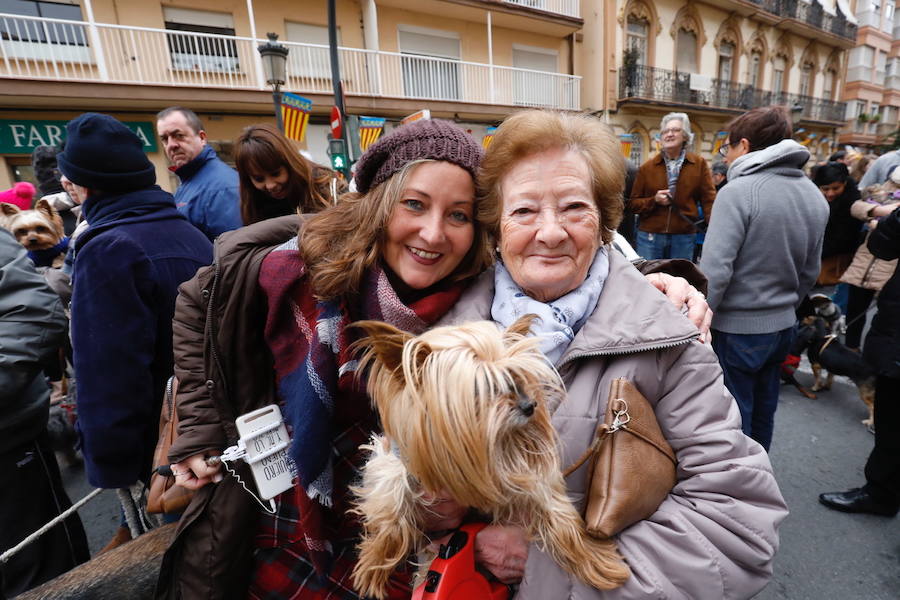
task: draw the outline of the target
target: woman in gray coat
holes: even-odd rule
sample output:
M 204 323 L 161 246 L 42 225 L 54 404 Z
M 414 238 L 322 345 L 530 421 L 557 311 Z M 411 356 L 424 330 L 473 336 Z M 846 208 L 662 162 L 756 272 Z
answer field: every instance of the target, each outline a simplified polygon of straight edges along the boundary
M 764 450 L 742 433 L 738 406 L 724 387 L 721 369 L 710 346 L 698 342 L 699 331 L 660 294 L 646 293 L 648 283 L 619 253 L 608 250 L 612 234 L 620 219 L 623 162 L 615 135 L 595 118 L 528 110 L 509 118 L 500 126 L 482 165 L 480 193 L 499 200 L 492 224 L 500 246 L 497 267 L 483 274 L 443 320 L 445 324 L 490 318 L 506 327 L 523 314 L 534 313 L 542 318 L 533 328 L 545 355 L 556 365 L 568 389 L 568 399 L 553 412 L 564 465 L 573 464 L 590 444 L 605 412 L 611 383 L 615 378 L 628 377 L 652 405 L 662 430 L 677 456 L 677 484 L 652 516 L 625 529 L 615 539 L 633 574 L 622 587 L 611 591 L 593 590 L 564 571 L 516 527 L 493 525 L 481 530 L 476 541 L 476 558 L 502 581 L 520 584 L 516 599 L 586 598 L 750 598 L 768 582 L 778 544 L 777 527 L 788 513 Z M 568 477 L 569 494 L 579 508 L 585 505 L 588 471 L 585 465 Z

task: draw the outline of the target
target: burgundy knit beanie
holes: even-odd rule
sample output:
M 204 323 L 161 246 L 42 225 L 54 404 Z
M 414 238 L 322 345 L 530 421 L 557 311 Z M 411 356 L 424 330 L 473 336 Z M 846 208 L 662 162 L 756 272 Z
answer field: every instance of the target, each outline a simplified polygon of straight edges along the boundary
M 399 127 L 372 145 L 368 149 L 358 161 L 355 175 L 356 189 L 364 194 L 389 178 L 407 164 L 415 160 L 428 159 L 451 162 L 468 171 L 474 180 L 483 154 L 481 146 L 468 134 L 456 126 L 446 121 L 436 120 L 420 120 Z

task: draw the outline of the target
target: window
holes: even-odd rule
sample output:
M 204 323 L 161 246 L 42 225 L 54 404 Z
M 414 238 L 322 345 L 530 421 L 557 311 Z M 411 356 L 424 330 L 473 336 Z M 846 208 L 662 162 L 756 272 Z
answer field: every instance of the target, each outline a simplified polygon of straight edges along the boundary
M 893 19 L 895 11 L 895 0 L 886 0 L 884 6 L 884 20 L 882 26 L 882 30 L 889 33 L 892 31 L 893 23 Z
M 78 5 L 29 0 L 0 0 L 0 13 L 53 19 L 53 21 L 7 18 L 0 19 L 0 42 L 5 58 L 16 58 L 56 60 L 62 59 L 83 62 L 93 62 L 88 47 L 86 26 L 80 23 L 76 24 L 62 23 L 56 20 L 82 21 L 81 9 Z
M 676 43 L 676 71 L 687 73 L 697 73 L 697 37 L 695 33 L 684 29 L 680 29 L 677 34 Z
M 558 73 L 558 54 L 555 50 L 513 44 L 513 66 L 523 71 L 513 71 L 513 82 L 514 104 L 523 106 L 552 107 L 557 105 L 556 98 L 556 87 L 554 79 L 542 73 Z
M 287 72 L 290 77 L 322 79 L 327 79 L 330 87 L 331 67 L 330 63 L 328 30 L 327 26 L 290 22 L 285 22 L 286 41 L 307 44 L 315 44 L 323 47 L 298 46 L 290 45 L 289 50 Z M 341 44 L 341 33 L 338 27 L 337 40 L 339 47 Z
M 773 60 L 773 69 L 772 90 L 776 96 L 780 94 L 784 91 L 784 89 L 786 66 L 786 61 L 783 57 L 779 56 Z
M 834 83 L 836 79 L 836 74 L 834 70 L 830 69 L 825 71 L 823 81 L 823 98 L 827 100 L 834 100 Z
M 459 38 L 456 33 L 401 25 L 399 31 L 399 43 L 405 96 L 413 97 L 452 100 L 458 100 L 460 96 L 459 68 L 460 52 Z
M 811 82 L 813 67 L 813 65 L 807 62 L 801 66 L 800 75 L 799 94 L 802 96 L 811 96 Z
M 749 64 L 748 77 L 748 84 L 755 87 L 761 87 L 760 79 L 761 77 L 762 55 L 760 51 L 756 50 L 751 52 Z
M 233 19 L 230 14 L 196 10 L 164 7 L 165 28 L 169 31 L 167 38 L 173 69 L 212 72 L 238 72 L 240 68 L 236 44 Z M 230 36 L 230 39 L 220 36 Z
M 722 42 L 719 47 L 719 56 L 718 79 L 721 81 L 732 81 L 733 61 L 735 46 L 728 42 Z
M 881 51 L 877 51 L 875 67 L 875 78 L 874 83 L 883 86 L 885 82 L 887 65 L 887 54 Z
M 875 134 L 881 117 L 881 112 L 879 103 L 873 102 L 870 105 L 868 112 L 869 118 L 868 129 L 868 133 Z M 872 118 L 877 115 L 878 121 L 873 121 Z
M 872 68 L 875 61 L 875 48 L 865 45 L 858 46 L 850 50 L 848 63 L 847 76 L 847 81 L 870 81 L 872 76 Z
M 627 49 L 634 49 L 638 51 L 638 56 L 637 65 L 646 65 L 648 62 L 648 40 L 649 22 L 644 19 L 640 19 L 630 14 L 627 21 L 626 42 Z
M 881 0 L 871 0 L 870 4 L 871 8 L 871 12 L 875 14 L 880 14 L 881 10 Z
M 643 158 L 644 154 L 643 149 L 643 136 L 637 131 L 631 132 L 632 140 L 632 144 L 629 159 L 636 166 L 640 166 L 643 162 Z

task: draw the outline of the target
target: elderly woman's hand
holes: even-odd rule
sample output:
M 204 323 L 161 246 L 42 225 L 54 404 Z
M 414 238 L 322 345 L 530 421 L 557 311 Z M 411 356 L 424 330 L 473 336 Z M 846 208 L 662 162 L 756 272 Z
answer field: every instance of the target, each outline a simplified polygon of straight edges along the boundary
M 708 338 L 713 314 L 708 305 L 704 296 L 685 279 L 662 273 L 655 273 L 644 276 L 652 285 L 665 294 L 677 310 L 686 310 L 686 315 L 701 332 L 700 341 L 705 342 Z
M 524 575 L 529 549 L 528 539 L 523 529 L 516 526 L 489 525 L 476 534 L 475 547 L 475 560 L 486 568 L 501 582 L 507 584 L 512 584 L 520 582 Z

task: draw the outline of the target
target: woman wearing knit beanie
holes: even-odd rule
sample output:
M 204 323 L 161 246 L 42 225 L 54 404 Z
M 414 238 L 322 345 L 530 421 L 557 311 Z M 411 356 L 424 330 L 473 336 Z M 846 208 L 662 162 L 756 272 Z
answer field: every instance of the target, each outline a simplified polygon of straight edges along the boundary
M 365 457 L 359 448 L 379 426 L 362 381 L 354 375 L 351 345 L 361 334 L 349 325 L 359 319 L 380 319 L 412 332 L 421 332 L 448 310 L 471 280 L 492 262 L 492 246 L 482 220 L 487 211 L 475 198 L 475 176 L 483 150 L 473 138 L 454 125 L 443 121 L 425 120 L 400 127 L 371 146 L 358 163 L 357 193 L 345 194 L 339 203 L 311 216 L 267 219 L 231 234 L 218 242 L 215 268 L 203 269 L 181 289 L 174 324 L 176 373 L 179 378 L 179 412 L 182 422 L 191 424 L 172 445 L 169 455 L 178 484 L 197 489 L 216 480 L 222 483 L 204 488 L 183 516 L 182 532 L 167 554 L 161 582 L 172 597 L 203 597 L 249 586 L 250 597 L 287 598 L 358 597 L 347 589 L 360 527 L 349 511 L 353 503 L 350 488 Z M 280 403 L 293 438 L 289 451 L 299 474 L 299 485 L 277 497 L 275 514 L 260 513 L 256 502 L 230 477 L 204 461 L 234 442 L 234 417 L 273 403 Z M 411 572 L 400 572 L 392 583 L 392 598 L 409 598 Z

